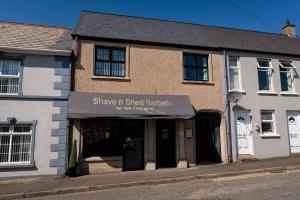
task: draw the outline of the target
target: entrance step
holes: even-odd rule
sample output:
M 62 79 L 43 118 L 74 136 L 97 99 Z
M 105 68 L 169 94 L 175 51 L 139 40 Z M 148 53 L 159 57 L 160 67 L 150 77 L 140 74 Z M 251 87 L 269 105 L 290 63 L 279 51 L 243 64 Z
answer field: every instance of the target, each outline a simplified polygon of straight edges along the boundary
M 251 155 L 239 155 L 237 158 L 237 162 L 246 162 L 257 161 L 260 160 L 256 158 Z
M 91 174 L 95 174 L 111 172 L 121 172 L 122 170 L 122 161 L 81 161 L 80 164 L 80 172 L 82 175 Z

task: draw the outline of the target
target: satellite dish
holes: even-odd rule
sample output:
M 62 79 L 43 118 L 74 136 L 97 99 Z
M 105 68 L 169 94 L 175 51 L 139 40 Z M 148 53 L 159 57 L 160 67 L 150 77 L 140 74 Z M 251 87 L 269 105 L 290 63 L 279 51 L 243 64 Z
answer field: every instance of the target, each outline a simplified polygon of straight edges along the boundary
M 243 96 L 243 94 L 239 91 L 230 91 L 229 93 L 228 91 L 227 97 L 230 102 L 237 103 Z

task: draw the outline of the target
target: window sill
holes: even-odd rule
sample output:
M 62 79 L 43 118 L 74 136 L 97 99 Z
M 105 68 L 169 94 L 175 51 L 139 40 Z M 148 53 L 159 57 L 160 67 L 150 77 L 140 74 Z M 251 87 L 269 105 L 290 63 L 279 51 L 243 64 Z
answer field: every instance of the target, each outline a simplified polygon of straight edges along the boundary
M 244 94 L 246 94 L 246 91 L 244 90 L 228 90 L 228 93 L 234 92 L 238 92 Z
M 27 168 L 31 168 L 35 167 L 34 161 L 33 163 L 19 164 L 0 164 L 0 169 L 13 169 L 18 168 L 16 169 Z
M 118 161 L 123 160 L 123 157 L 121 156 L 101 156 L 103 157 L 98 156 L 100 157 L 95 157 L 83 158 L 79 160 L 82 161 L 86 161 L 90 162 L 101 161 Z
M 257 94 L 262 95 L 272 95 L 276 96 L 279 94 L 277 92 L 269 91 L 258 91 Z
M 115 77 L 101 76 L 91 76 L 92 79 L 108 80 L 112 80 L 123 81 L 130 81 L 130 78 L 128 77 Z
M 204 81 L 196 81 L 190 80 L 192 81 L 186 80 L 182 80 L 181 83 L 186 84 L 195 84 L 210 85 L 215 85 L 215 83 L 214 82 Z
M 0 96 L 15 96 L 19 95 L 19 93 L 0 93 Z
M 278 134 L 270 133 L 268 134 L 260 134 L 260 137 L 263 138 L 280 138 L 280 135 Z
M 295 92 L 280 92 L 280 95 L 285 96 L 299 96 L 299 93 Z

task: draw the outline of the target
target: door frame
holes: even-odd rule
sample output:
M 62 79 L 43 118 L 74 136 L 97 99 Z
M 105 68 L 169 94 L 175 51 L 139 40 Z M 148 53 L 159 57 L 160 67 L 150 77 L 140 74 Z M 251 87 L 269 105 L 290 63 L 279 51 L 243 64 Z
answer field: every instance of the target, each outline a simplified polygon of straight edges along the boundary
M 289 111 L 286 111 L 286 118 L 287 130 L 288 136 L 289 146 L 290 154 L 293 154 L 300 153 L 300 151 L 298 152 L 292 152 L 291 143 L 290 137 L 289 126 L 288 117 L 293 115 L 288 115 L 291 113 L 297 114 L 296 115 L 297 117 L 296 122 L 300 132 L 300 111 L 291 110 L 287 110 Z M 300 134 L 299 135 L 300 137 Z
M 253 136 L 252 131 L 253 133 L 252 127 L 251 110 L 235 110 L 233 111 L 234 115 L 234 122 L 235 138 L 236 154 L 239 155 L 254 155 L 254 147 Z M 248 114 L 247 116 L 249 120 L 249 123 L 248 128 L 250 132 L 249 140 L 248 141 L 249 149 L 249 153 L 245 154 L 241 154 L 239 153 L 238 142 L 237 124 L 237 114 L 240 112 L 247 112 Z

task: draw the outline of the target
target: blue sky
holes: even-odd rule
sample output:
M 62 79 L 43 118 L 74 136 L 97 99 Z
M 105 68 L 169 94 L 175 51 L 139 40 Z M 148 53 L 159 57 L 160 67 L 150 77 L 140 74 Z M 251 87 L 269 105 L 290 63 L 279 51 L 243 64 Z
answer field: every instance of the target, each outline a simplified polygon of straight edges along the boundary
M 270 32 L 280 32 L 281 27 L 285 22 L 288 17 L 292 23 L 300 26 L 300 15 L 298 14 L 300 9 L 300 1 L 294 0 L 287 1 L 285 0 L 172 0 L 168 1 L 158 0 L 1 0 L 0 13 L 0 20 L 5 21 L 9 19 L 20 22 L 44 24 L 65 26 L 73 28 L 82 10 L 87 10 L 137 16 L 156 18 L 220 26 Z

